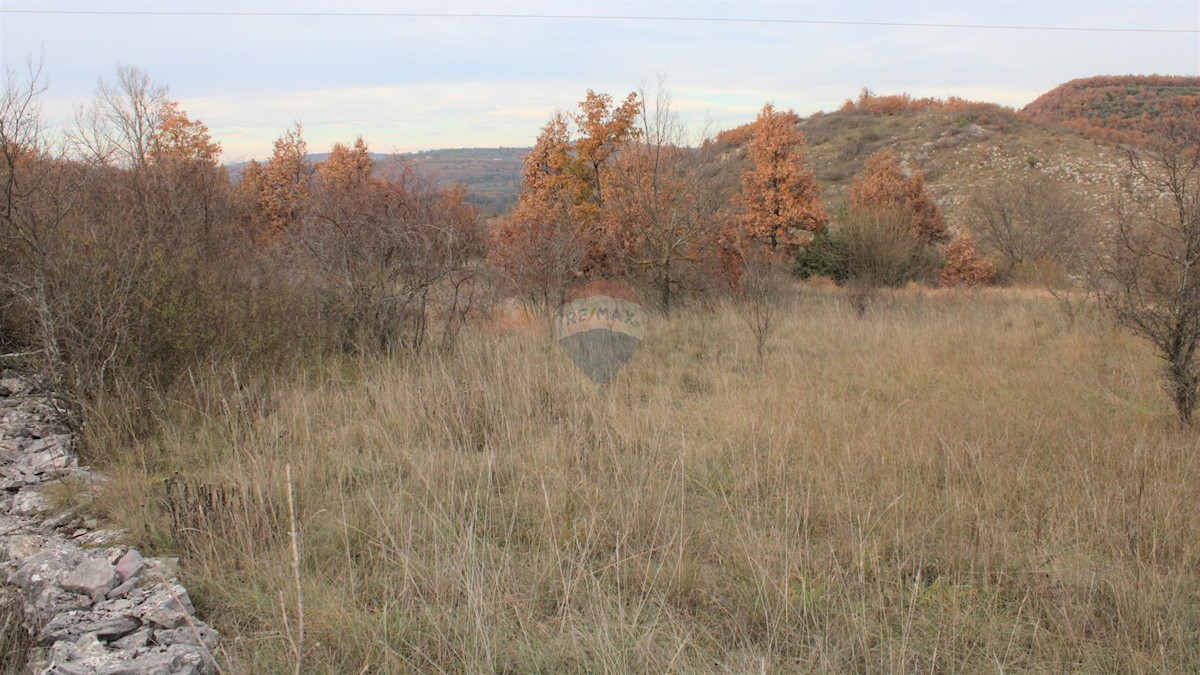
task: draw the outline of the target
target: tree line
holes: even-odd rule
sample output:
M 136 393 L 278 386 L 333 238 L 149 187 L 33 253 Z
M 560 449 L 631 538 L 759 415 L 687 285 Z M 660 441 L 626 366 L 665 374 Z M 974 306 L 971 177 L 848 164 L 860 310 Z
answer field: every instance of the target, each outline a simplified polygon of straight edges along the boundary
M 919 169 L 886 149 L 868 158 L 843 203 L 828 204 L 808 162 L 798 115 L 767 103 L 731 146 L 729 137 L 690 137 L 665 87 L 631 92 L 622 99 L 588 90 L 577 110 L 553 113 L 525 160 L 519 201 L 508 215 L 485 221 L 460 188 L 441 189 L 408 162 L 374 160 L 364 139 L 334 144 L 325 160 L 312 164 L 299 123 L 276 140 L 270 158 L 249 163 L 236 185 L 219 162 L 221 144 L 143 71 L 123 66 L 114 83 L 103 82 L 63 135 L 48 133 L 39 107 L 45 86 L 36 67 L 23 77 L 8 73 L 0 113 L 0 347 L 7 356 L 36 363 L 78 402 L 170 386 L 204 364 L 224 363 L 265 372 L 313 353 L 412 350 L 447 344 L 497 296 L 522 298 L 550 319 L 569 286 L 594 278 L 626 279 L 648 304 L 667 314 L 696 297 L 732 295 L 755 331 L 760 356 L 780 286 L 790 276 L 828 276 L 846 287 L 860 312 L 874 289 L 916 281 L 947 286 L 980 286 L 1038 270 L 1068 302 L 1077 286 L 1094 290 L 1117 319 L 1149 338 L 1166 362 L 1180 419 L 1189 423 L 1200 383 L 1200 288 L 1190 265 L 1199 259 L 1195 125 L 1167 117 L 1177 129 L 1154 147 L 1128 150 L 1129 182 L 1118 195 L 1112 231 L 1090 226 L 1086 210 L 1064 190 L 1033 171 L 982 191 L 970 203 L 971 228 L 950 226 Z M 934 102 L 881 100 L 865 91 L 857 105 L 872 114 Z

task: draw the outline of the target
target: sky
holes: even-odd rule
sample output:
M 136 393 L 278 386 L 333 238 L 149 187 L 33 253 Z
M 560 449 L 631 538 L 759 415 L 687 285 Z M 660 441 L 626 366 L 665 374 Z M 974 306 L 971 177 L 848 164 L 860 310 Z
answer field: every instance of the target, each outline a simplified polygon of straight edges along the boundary
M 879 95 L 906 92 L 916 96 L 956 96 L 1020 107 L 1062 82 L 1095 75 L 1136 74 L 1200 75 L 1200 2 L 844 1 L 803 2 L 585 1 L 263 1 L 159 0 L 155 2 L 0 0 L 0 51 L 4 66 L 23 78 L 28 60 L 40 61 L 48 86 L 42 106 L 47 123 L 66 123 L 76 108 L 90 101 L 100 80 L 115 81 L 118 67 L 132 64 L 165 86 L 193 119 L 201 119 L 224 148 L 223 162 L 269 157 L 273 140 L 299 121 L 311 153 L 363 136 L 374 152 L 402 152 L 455 147 L 528 147 L 555 110 L 573 110 L 589 89 L 619 97 L 642 86 L 652 90 L 664 80 L 677 112 L 696 136 L 751 121 L 765 102 L 806 115 L 835 109 L 866 86 Z

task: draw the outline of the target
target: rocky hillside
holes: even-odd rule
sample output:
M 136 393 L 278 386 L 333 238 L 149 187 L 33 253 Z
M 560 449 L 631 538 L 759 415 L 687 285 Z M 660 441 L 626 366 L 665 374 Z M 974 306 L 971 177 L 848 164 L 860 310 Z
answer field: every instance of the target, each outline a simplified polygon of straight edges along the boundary
M 1097 208 L 1116 186 L 1123 166 L 1120 154 L 1112 145 L 1069 126 L 1043 123 L 1006 107 L 952 100 L 947 102 L 901 97 L 875 97 L 865 104 L 862 98 L 836 112 L 812 114 L 799 123 L 808 140 L 808 157 L 831 205 L 836 205 L 872 153 L 890 147 L 908 164 L 922 168 L 953 225 L 961 224 L 963 207 L 974 193 L 1018 173 L 1039 171 L 1096 200 Z M 520 164 L 525 149 L 508 149 L 503 157 L 482 161 L 481 150 L 438 151 L 423 161 L 420 156 L 410 158 L 433 170 L 445 182 L 464 182 L 472 199 L 500 211 L 514 203 L 520 188 Z M 736 186 L 746 140 L 744 127 L 723 133 L 716 142 L 724 147 L 723 185 Z
M 1020 175 L 1039 172 L 1089 200 L 1097 217 L 1105 215 L 1107 198 L 1116 189 L 1124 169 L 1123 158 L 1115 146 L 1064 125 L 1042 123 L 1012 109 L 988 103 L 975 103 L 962 100 L 915 99 L 907 96 L 875 96 L 866 90 L 857 101 L 848 101 L 838 112 L 813 114 L 798 124 L 807 137 L 807 158 L 824 190 L 825 197 L 833 210 L 842 202 L 854 177 L 862 172 L 869 155 L 890 147 L 904 164 L 923 171 L 952 228 L 969 229 L 967 207 L 973 196 Z M 748 130 L 740 128 L 723 133 L 718 139 L 728 160 L 725 171 L 739 173 Z
M 1117 148 L 1087 137 L 1076 130 L 1042 124 L 1003 109 L 986 113 L 931 108 L 890 114 L 879 114 L 855 109 L 810 116 L 800 124 L 808 139 L 808 157 L 826 191 L 826 199 L 836 206 L 871 154 L 886 147 L 894 150 L 901 160 L 924 171 L 930 186 L 953 226 L 965 226 L 965 207 L 973 195 L 1020 173 L 1040 172 L 1094 201 L 1097 211 L 1116 188 L 1124 166 Z

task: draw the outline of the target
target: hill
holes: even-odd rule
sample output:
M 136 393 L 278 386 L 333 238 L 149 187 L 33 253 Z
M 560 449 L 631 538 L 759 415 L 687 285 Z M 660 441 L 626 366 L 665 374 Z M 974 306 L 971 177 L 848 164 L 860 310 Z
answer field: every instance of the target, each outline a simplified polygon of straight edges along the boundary
M 428 171 L 438 183 L 446 185 L 460 184 L 466 187 L 468 201 L 491 213 L 501 213 L 507 211 L 515 202 L 520 189 L 524 156 L 530 148 L 465 148 L 436 150 L 401 155 L 401 157 Z
M 848 101 L 839 111 L 814 114 L 800 120 L 799 127 L 807 136 L 807 157 L 825 191 L 826 202 L 835 207 L 843 201 L 852 179 L 862 171 L 869 155 L 888 147 L 908 166 L 923 170 L 933 194 L 943 208 L 952 227 L 966 227 L 966 207 L 972 196 L 1018 174 L 1037 171 L 1091 200 L 1097 215 L 1102 214 L 1104 200 L 1117 186 L 1124 165 L 1117 149 L 1072 127 L 1041 122 L 1015 110 L 994 104 L 957 100 L 915 99 L 906 95 L 876 96 L 865 90 L 857 101 Z M 728 171 L 739 172 L 748 131 L 741 127 L 720 134 L 716 142 L 725 146 Z
M 1093 133 L 1101 132 L 1124 135 L 1152 133 L 1155 125 L 1165 117 L 1200 119 L 1200 77 L 1151 75 L 1147 76 L 1101 76 L 1074 80 L 1061 85 L 1044 94 L 1023 109 L 1023 113 L 1040 122 L 1063 124 Z
M 974 194 L 1022 172 L 1037 171 L 1083 195 L 1100 199 L 1116 188 L 1123 164 L 1117 150 L 1071 129 L 1056 128 L 1023 119 L 1009 110 L 1008 114 L 988 114 L 930 109 L 883 115 L 853 110 L 805 118 L 800 125 L 809 140 L 809 160 L 826 189 L 826 198 L 835 203 L 843 198 L 854 176 L 862 171 L 867 157 L 884 148 L 892 148 L 900 159 L 924 170 L 930 187 L 953 225 L 960 225 L 964 219 L 963 207 Z

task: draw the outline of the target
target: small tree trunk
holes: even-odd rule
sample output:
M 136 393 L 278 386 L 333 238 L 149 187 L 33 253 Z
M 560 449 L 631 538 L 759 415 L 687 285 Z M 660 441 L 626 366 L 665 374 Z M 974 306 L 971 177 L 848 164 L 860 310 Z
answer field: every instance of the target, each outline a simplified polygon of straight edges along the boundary
M 671 293 L 671 285 L 672 279 L 669 258 L 663 260 L 661 277 L 660 300 L 664 315 L 670 315 Z
M 1168 370 L 1168 375 L 1171 385 L 1173 400 L 1181 427 L 1188 428 L 1192 427 L 1192 420 L 1197 401 L 1197 376 L 1191 372 L 1186 361 L 1181 358 L 1171 360 Z

